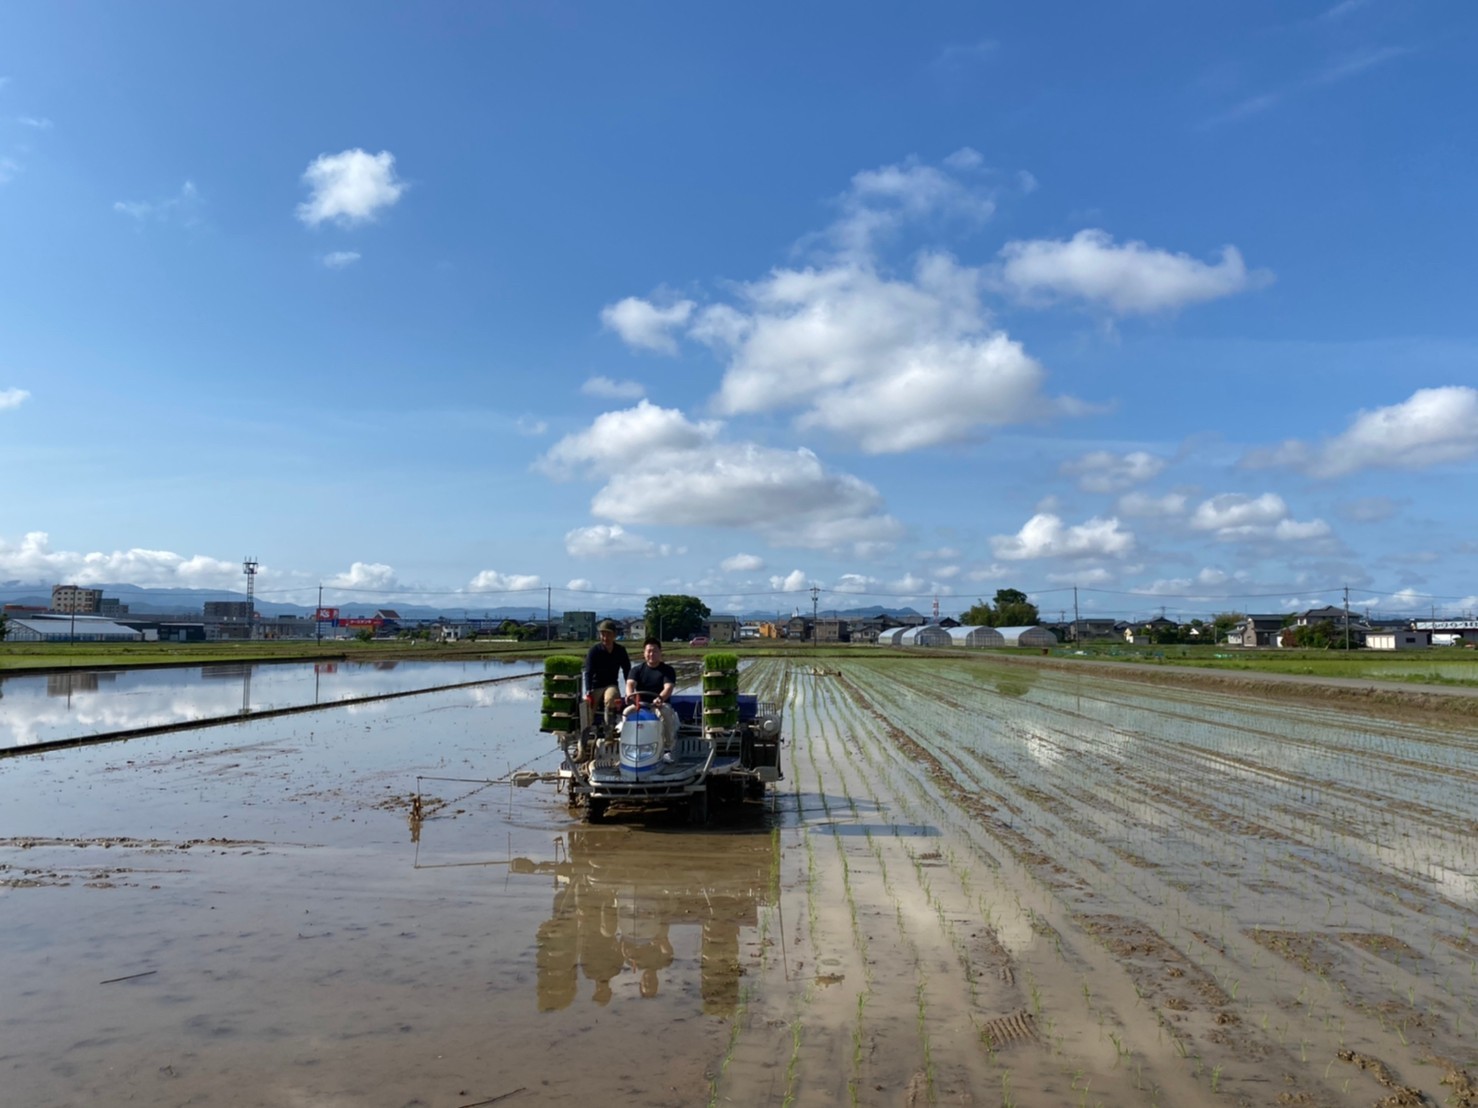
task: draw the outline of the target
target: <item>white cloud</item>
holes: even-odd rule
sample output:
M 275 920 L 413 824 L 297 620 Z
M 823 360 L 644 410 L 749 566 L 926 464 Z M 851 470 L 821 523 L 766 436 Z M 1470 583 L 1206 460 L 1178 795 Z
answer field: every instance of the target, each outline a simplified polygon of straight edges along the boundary
M 910 280 L 887 279 L 869 266 L 848 262 L 822 269 L 780 270 L 740 290 L 745 309 L 741 325 L 728 326 L 730 358 L 718 397 L 718 408 L 731 414 L 801 407 L 801 427 L 824 427 L 874 453 L 898 452 L 969 438 L 981 428 L 1036 420 L 1064 409 L 1040 395 L 1044 370 L 1003 332 L 989 330 L 980 300 L 980 274 L 939 253 L 922 255 Z
M 865 594 L 873 591 L 880 583 L 878 579 L 865 575 L 853 573 L 848 573 L 840 576 L 832 585 L 832 591 L 841 593 L 856 594 Z
M 25 389 L 13 388 L 0 389 L 0 411 L 18 407 L 30 397 L 31 393 Z
M 586 380 L 582 385 L 580 390 L 582 394 L 604 398 L 624 400 L 634 400 L 642 398 L 646 390 L 644 386 L 637 382 L 626 380 L 620 382 L 604 376 L 595 376 Z
M 1027 521 L 1015 536 L 994 536 L 991 541 L 996 556 L 1010 560 L 1049 558 L 1078 558 L 1123 557 L 1135 549 L 1134 533 L 1122 529 L 1117 518 L 1104 519 L 1096 517 L 1076 525 L 1068 526 L 1056 515 L 1039 513 Z
M 529 415 L 521 415 L 515 422 L 515 428 L 521 434 L 532 437 L 542 436 L 548 431 L 548 422 Z
M 361 589 L 378 590 L 394 588 L 398 584 L 393 567 L 380 563 L 366 563 L 355 561 L 347 572 L 338 574 L 324 582 L 325 587 L 345 589 Z
M 1248 271 L 1236 247 L 1224 246 L 1219 261 L 1211 265 L 1184 254 L 1173 254 L 1136 241 L 1116 246 L 1106 231 L 1085 228 L 1068 241 L 1040 240 L 1010 242 L 999 252 L 1004 260 L 999 273 L 1004 287 L 1025 301 L 1076 298 L 1099 304 L 1119 315 L 1146 314 L 1176 310 L 1189 304 L 1220 298 L 1265 285 L 1272 277 L 1265 271 Z
M 469 582 L 468 591 L 476 593 L 493 592 L 513 592 L 540 588 L 543 582 L 538 575 L 520 574 L 506 574 L 490 569 L 481 571 Z
M 315 159 L 302 174 L 302 181 L 312 189 L 309 199 L 296 207 L 297 218 L 308 226 L 315 226 L 330 220 L 346 226 L 375 219 L 379 212 L 395 204 L 409 186 L 395 178 L 395 157 L 387 151 L 372 155 L 357 147 L 336 154 L 324 154 Z
M 977 152 L 965 147 L 951 155 L 945 164 L 951 172 L 923 164 L 913 156 L 899 163 L 856 172 L 847 191 L 837 200 L 843 214 L 827 233 L 845 253 L 870 253 L 879 237 L 906 224 L 938 217 L 957 219 L 976 227 L 994 215 L 995 201 L 979 183 L 963 181 L 958 173 L 978 169 L 984 161 Z
M 113 206 L 115 211 L 129 216 L 139 223 L 151 221 L 164 222 L 176 222 L 188 227 L 197 225 L 200 221 L 203 202 L 198 189 L 191 180 L 187 180 L 173 197 L 157 201 L 116 201 Z
M 586 431 L 566 436 L 534 464 L 535 468 L 559 480 L 589 472 L 608 481 L 592 498 L 593 514 L 620 524 L 675 524 L 758 530 L 776 544 L 818 548 L 892 541 L 902 531 L 896 521 L 882 514 L 882 500 L 876 489 L 853 476 L 828 470 L 810 450 L 787 451 L 743 442 L 720 442 L 721 422 L 691 422 L 679 410 L 662 408 L 644 400 L 633 408 L 601 414 Z
M 1287 504 L 1276 493 L 1266 493 L 1256 498 L 1240 493 L 1224 493 L 1205 500 L 1195 509 L 1189 524 L 1195 530 L 1216 532 L 1220 534 L 1252 528 L 1266 528 L 1274 526 L 1288 516 Z
M 17 545 L 0 538 L 0 578 L 49 584 L 61 582 L 90 586 L 125 583 L 143 586 L 180 587 L 240 588 L 244 581 L 240 564 L 200 555 L 186 557 L 172 552 L 135 548 L 122 551 L 85 553 L 51 550 L 47 532 L 28 532 Z M 263 566 L 262 575 L 269 578 L 272 570 Z
M 1092 587 L 1108 585 L 1116 581 L 1118 576 L 1103 566 L 1091 566 L 1089 567 L 1076 567 L 1071 572 L 1061 573 L 1049 573 L 1046 579 L 1053 584 Z
M 722 423 L 707 421 L 693 424 L 678 410 L 659 407 L 644 399 L 633 408 L 604 413 L 595 419 L 588 430 L 564 437 L 535 463 L 536 468 L 554 477 L 570 477 L 585 469 L 600 472 L 631 465 L 661 464 L 661 458 L 692 451 L 713 441 L 722 427 Z
M 887 587 L 889 592 L 895 594 L 902 594 L 907 598 L 913 598 L 920 594 L 929 592 L 928 582 L 911 573 L 905 573 L 902 577 L 890 582 Z
M 21 116 L 16 118 L 16 122 L 22 126 L 38 130 L 50 130 L 53 126 L 53 121 L 48 118 L 27 116 Z
M 322 256 L 321 261 L 324 266 L 331 269 L 342 269 L 355 263 L 361 259 L 361 253 L 353 251 L 333 251 Z
M 1280 466 L 1293 468 L 1320 478 L 1337 478 L 1365 469 L 1383 468 L 1413 470 L 1465 460 L 1478 452 L 1478 389 L 1466 386 L 1449 386 L 1416 390 L 1405 402 L 1358 413 L 1347 430 L 1315 447 L 1298 440 L 1289 440 L 1277 447 L 1248 452 L 1242 464 L 1254 468 Z
M 785 576 L 771 576 L 770 585 L 773 590 L 783 592 L 799 592 L 809 588 L 809 578 L 802 570 L 797 569 Z
M 1080 487 L 1086 491 L 1100 493 L 1116 493 L 1145 482 L 1158 475 L 1165 468 L 1165 461 L 1161 458 L 1144 451 L 1134 451 L 1120 456 L 1108 451 L 1093 451 L 1075 460 L 1063 463 L 1060 470 L 1064 475 L 1076 477 Z
M 626 530 L 620 525 L 606 525 L 602 524 L 573 529 L 565 534 L 565 549 L 572 557 L 595 558 L 626 556 L 655 557 L 666 551 L 648 539 Z
M 1184 513 L 1188 499 L 1184 494 L 1172 493 L 1159 497 L 1140 492 L 1130 492 L 1117 499 L 1116 509 L 1120 515 L 1138 518 L 1150 518 L 1179 516 Z
M 763 569 L 765 564 L 763 559 L 755 554 L 740 553 L 724 559 L 720 564 L 720 568 L 726 572 L 753 572 Z
M 671 332 L 687 323 L 696 305 L 690 300 L 681 300 L 666 307 L 660 307 L 647 300 L 635 297 L 627 297 L 602 309 L 599 317 L 605 327 L 616 332 L 620 338 L 630 346 L 675 355 L 677 347 Z
M 1243 493 L 1225 493 L 1209 498 L 1198 505 L 1188 523 L 1193 530 L 1211 532 L 1218 540 L 1243 541 L 1270 539 L 1281 541 L 1304 541 L 1326 538 L 1332 531 L 1323 520 L 1318 519 L 1302 522 L 1290 518 L 1288 506 L 1276 493 L 1265 493 L 1255 498 Z
M 567 584 L 566 588 L 571 591 L 580 592 L 586 592 L 593 591 L 594 587 L 592 581 L 582 578 L 576 578 L 570 580 Z
M 21 165 L 12 159 L 0 157 L 0 184 L 5 184 L 11 181 L 21 170 Z

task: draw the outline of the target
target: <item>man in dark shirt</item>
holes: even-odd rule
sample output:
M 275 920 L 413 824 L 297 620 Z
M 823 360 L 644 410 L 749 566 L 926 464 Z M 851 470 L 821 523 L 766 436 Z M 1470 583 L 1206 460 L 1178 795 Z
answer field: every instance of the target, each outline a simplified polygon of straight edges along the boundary
M 627 682 L 628 699 L 640 697 L 641 706 L 654 708 L 661 719 L 664 744 L 667 751 L 663 756 L 664 761 L 672 761 L 672 752 L 680 722 L 678 716 L 669 703 L 675 688 L 676 674 L 672 666 L 662 661 L 662 647 L 660 639 L 649 637 L 644 642 L 643 660 L 632 667 Z M 628 706 L 627 713 L 634 709 Z
M 603 711 L 605 720 L 609 723 L 631 671 L 631 663 L 625 647 L 616 642 L 616 626 L 611 620 L 603 620 L 598 626 L 599 641 L 589 649 L 584 664 L 584 681 L 587 694 L 593 698 L 595 705 Z

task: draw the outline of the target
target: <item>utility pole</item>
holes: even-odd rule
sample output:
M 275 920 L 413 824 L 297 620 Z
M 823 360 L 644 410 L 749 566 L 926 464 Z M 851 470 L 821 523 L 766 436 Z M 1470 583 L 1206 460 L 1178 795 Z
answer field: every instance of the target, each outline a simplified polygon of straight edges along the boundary
M 1344 596 L 1344 620 L 1345 642 L 1345 649 L 1348 654 L 1350 647 L 1349 594 L 1348 585 L 1343 588 Z
M 1076 585 L 1073 587 L 1074 597 L 1074 614 L 1073 641 L 1078 643 L 1080 630 L 1080 621 L 1078 597 L 1078 589 Z
M 815 584 L 810 587 L 813 603 L 813 646 L 817 645 L 819 641 L 819 628 L 817 622 L 817 607 L 820 589 Z
M 552 587 L 546 587 L 546 643 L 552 640 Z

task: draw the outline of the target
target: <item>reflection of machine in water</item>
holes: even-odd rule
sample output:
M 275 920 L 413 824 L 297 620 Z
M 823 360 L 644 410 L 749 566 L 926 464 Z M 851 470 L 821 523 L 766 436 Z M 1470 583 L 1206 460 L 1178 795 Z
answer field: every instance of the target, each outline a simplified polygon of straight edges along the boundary
M 636 990 L 644 999 L 658 995 L 664 973 L 676 958 L 672 939 L 677 928 L 698 927 L 701 940 L 700 988 L 705 1014 L 732 1015 L 738 1003 L 741 928 L 757 927 L 759 905 L 771 902 L 776 862 L 774 842 L 768 832 L 710 838 L 637 834 L 620 830 L 576 829 L 568 834 L 568 855 L 562 860 L 538 863 L 516 858 L 513 871 L 551 873 L 556 883 L 552 917 L 537 929 L 538 1005 L 541 1011 L 563 1010 L 581 993 L 581 978 L 592 983 L 591 1000 L 600 1005 L 608 1004 L 624 973 L 636 976 Z

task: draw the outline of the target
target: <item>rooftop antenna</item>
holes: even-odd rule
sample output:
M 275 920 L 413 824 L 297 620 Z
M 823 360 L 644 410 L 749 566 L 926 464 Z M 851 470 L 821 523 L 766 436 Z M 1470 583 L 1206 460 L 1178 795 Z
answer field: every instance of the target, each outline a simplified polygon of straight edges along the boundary
M 254 605 L 254 578 L 258 571 L 259 562 L 252 556 L 247 556 L 243 562 L 243 571 L 246 576 L 247 583 L 248 617 L 248 639 L 254 639 L 255 610 Z

